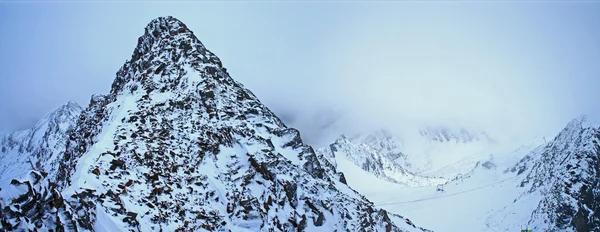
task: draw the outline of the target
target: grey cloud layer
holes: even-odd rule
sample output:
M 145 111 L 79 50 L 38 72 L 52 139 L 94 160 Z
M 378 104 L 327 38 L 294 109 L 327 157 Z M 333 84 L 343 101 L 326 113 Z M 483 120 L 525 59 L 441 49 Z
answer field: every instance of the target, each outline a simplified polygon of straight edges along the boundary
M 233 76 L 255 92 L 261 100 L 293 126 L 299 127 L 309 141 L 318 144 L 336 134 L 364 125 L 397 128 L 415 124 L 469 124 L 505 136 L 544 134 L 558 130 L 570 119 L 582 113 L 598 118 L 600 111 L 595 99 L 599 99 L 600 64 L 600 3 L 586 2 L 455 2 L 451 3 L 433 2 L 235 2 L 144 3 L 142 7 L 136 3 L 0 3 L 0 41 L 2 80 L 0 87 L 0 132 L 26 128 L 53 108 L 71 99 L 85 106 L 91 94 L 107 92 L 118 69 L 130 55 L 147 22 L 158 16 L 173 15 L 185 22 L 208 48 L 218 55 Z

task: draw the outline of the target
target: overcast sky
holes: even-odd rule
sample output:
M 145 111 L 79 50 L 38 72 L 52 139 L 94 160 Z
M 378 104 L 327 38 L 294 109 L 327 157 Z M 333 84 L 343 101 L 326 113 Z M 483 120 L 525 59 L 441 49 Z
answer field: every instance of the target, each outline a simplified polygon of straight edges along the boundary
M 457 124 L 479 128 L 500 136 L 525 136 L 555 132 L 561 128 L 572 118 L 584 113 L 597 120 L 600 116 L 600 30 L 600 2 L 553 2 L 531 1 L 488 2 L 482 1 L 441 2 L 437 1 L 421 2 L 269 2 L 149 2 L 0 2 L 0 133 L 30 127 L 47 112 L 71 99 L 86 107 L 92 93 L 108 93 L 116 72 L 131 54 L 146 25 L 152 19 L 160 16 L 173 15 L 183 21 L 208 48 L 220 57 L 234 79 L 240 81 L 289 124 L 299 128 L 307 140 L 314 144 L 321 144 L 332 136 L 365 125 L 376 125 L 401 130 L 407 125 L 426 124 Z

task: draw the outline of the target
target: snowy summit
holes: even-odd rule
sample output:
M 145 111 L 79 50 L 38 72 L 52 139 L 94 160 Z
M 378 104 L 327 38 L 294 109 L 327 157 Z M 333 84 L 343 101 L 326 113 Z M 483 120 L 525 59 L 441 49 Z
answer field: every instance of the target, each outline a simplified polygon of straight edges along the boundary
M 55 183 L 39 171 L 31 171 L 25 179 L 12 181 L 10 186 L 1 191 L 2 225 L 6 230 L 127 231 L 334 231 L 423 231 L 406 219 L 375 207 L 372 203 L 340 181 L 334 170 L 326 169 L 311 147 L 303 143 L 297 130 L 288 127 L 255 97 L 252 92 L 230 77 L 218 57 L 208 50 L 183 23 L 172 17 L 160 17 L 149 23 L 132 56 L 118 72 L 110 92 L 106 95 L 95 95 L 67 135 L 68 140 L 63 148 L 57 148 L 62 156 L 56 158 L 61 165 Z

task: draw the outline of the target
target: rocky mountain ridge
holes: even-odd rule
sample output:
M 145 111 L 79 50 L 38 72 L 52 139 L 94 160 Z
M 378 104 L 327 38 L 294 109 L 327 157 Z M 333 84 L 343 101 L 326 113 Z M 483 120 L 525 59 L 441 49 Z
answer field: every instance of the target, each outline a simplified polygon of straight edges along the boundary
M 537 229 L 544 231 L 600 231 L 600 217 L 596 212 L 600 211 L 600 159 L 600 129 L 589 121 L 585 115 L 573 120 L 553 139 L 544 146 L 529 154 L 509 170 L 523 176 L 519 186 L 527 190 L 515 201 L 519 202 L 531 195 L 538 194 L 542 196 L 531 216 L 529 223 Z

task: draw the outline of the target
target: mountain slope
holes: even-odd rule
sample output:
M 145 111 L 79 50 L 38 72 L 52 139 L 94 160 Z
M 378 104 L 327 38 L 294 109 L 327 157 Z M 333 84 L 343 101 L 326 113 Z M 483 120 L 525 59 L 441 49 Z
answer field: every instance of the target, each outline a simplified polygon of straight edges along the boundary
M 9 183 L 12 178 L 19 178 L 25 175 L 32 168 L 48 173 L 51 179 L 55 178 L 59 165 L 59 159 L 64 151 L 66 143 L 68 139 L 67 131 L 75 124 L 82 110 L 81 107 L 74 102 L 69 102 L 53 110 L 36 123 L 33 128 L 8 134 L 2 137 L 0 141 L 0 178 L 2 185 Z
M 600 216 L 596 213 L 600 211 L 600 145 L 600 130 L 594 126 L 584 116 L 570 122 L 557 136 L 554 140 L 550 141 L 544 148 L 530 154 L 523 159 L 511 170 L 524 176 L 519 186 L 528 190 L 516 199 L 517 204 L 533 195 L 541 196 L 541 199 L 532 213 L 528 224 L 538 230 L 547 231 L 600 231 Z
M 69 133 L 76 122 L 82 110 L 80 106 L 73 102 L 68 103 L 55 109 L 42 118 L 32 129 L 20 131 L 5 135 L 0 142 L 1 147 L 0 154 L 0 229 L 25 231 L 43 227 L 44 223 L 58 224 L 56 206 L 60 205 L 61 199 L 60 194 L 52 189 L 51 184 L 55 181 L 64 153 Z
M 183 23 L 172 17 L 162 17 L 152 21 L 140 39 L 131 59 L 119 71 L 108 95 L 95 95 L 70 135 L 55 191 L 60 191 L 61 196 L 41 197 L 57 203 L 46 221 L 35 227 L 87 231 L 201 231 L 205 230 L 230 231 L 422 231 L 407 220 L 379 209 L 324 169 L 312 148 L 303 143 L 297 130 L 287 127 L 248 90 L 230 77 L 218 58 L 203 45 Z M 10 216 L 2 222 L 27 221 L 26 218 Z M 35 179 L 25 183 L 32 185 L 41 182 Z M 13 204 L 21 204 L 17 197 L 12 200 Z

